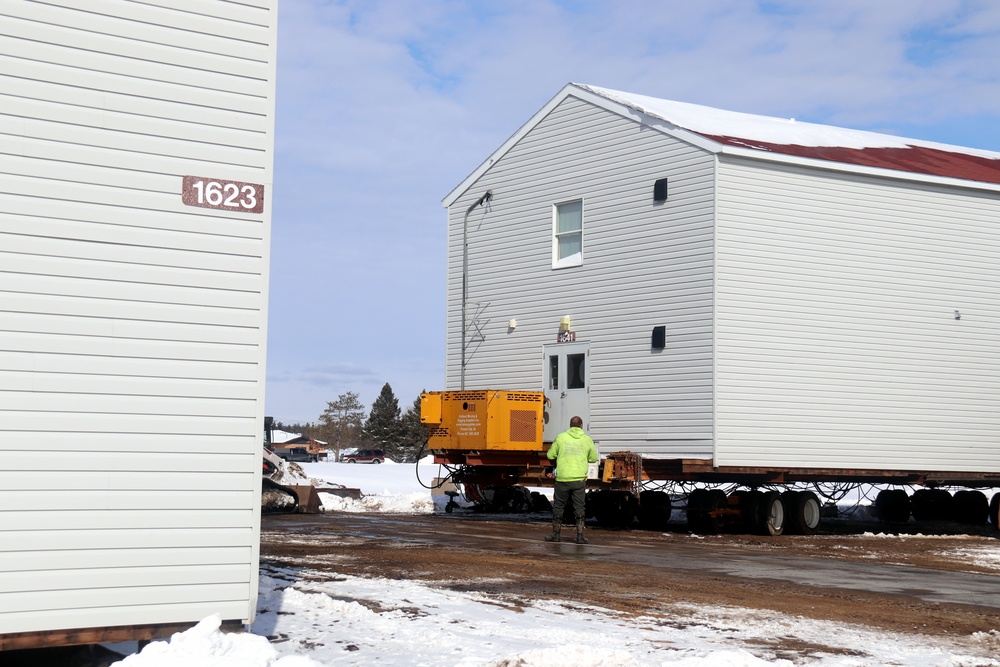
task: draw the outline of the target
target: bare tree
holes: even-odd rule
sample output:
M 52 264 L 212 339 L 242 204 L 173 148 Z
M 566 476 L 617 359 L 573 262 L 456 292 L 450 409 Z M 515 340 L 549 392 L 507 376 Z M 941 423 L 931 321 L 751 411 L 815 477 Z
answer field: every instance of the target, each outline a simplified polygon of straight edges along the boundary
M 365 407 L 360 401 L 357 393 L 349 391 L 339 395 L 336 401 L 329 402 L 326 408 L 319 418 L 319 428 L 323 439 L 327 441 L 329 449 L 334 451 L 335 459 L 339 460 L 342 449 L 358 447 L 363 437 L 363 423 L 365 411 Z

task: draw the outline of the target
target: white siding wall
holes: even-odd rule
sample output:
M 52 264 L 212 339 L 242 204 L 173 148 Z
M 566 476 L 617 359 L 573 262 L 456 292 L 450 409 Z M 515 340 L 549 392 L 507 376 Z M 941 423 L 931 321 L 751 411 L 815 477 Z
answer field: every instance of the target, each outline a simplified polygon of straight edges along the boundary
M 252 618 L 256 594 L 269 214 L 230 213 L 181 205 L 181 177 L 192 175 L 264 184 L 270 195 L 273 131 L 275 1 L 248 0 L 238 3 L 205 0 L 32 2 L 0 0 L 0 297 L 0 634 L 54 629 L 196 621 L 213 612 L 235 620 Z
M 651 455 L 705 457 L 711 454 L 712 381 L 711 338 L 713 182 L 714 158 L 704 152 L 571 96 L 560 104 L 469 188 L 449 209 L 448 388 L 459 388 L 461 343 L 462 220 L 470 204 L 491 188 L 495 197 L 487 209 L 477 208 L 469 217 L 469 317 L 480 303 L 486 341 L 470 346 L 465 388 L 542 389 L 542 344 L 555 343 L 560 317 L 570 315 L 579 341 L 590 341 L 591 432 L 604 452 L 625 448 Z M 575 198 L 584 199 L 584 264 L 579 267 L 552 270 L 552 204 Z M 659 353 L 651 353 L 651 331 L 655 325 L 667 326 L 667 349 Z M 669 177 L 669 201 L 653 205 L 654 180 Z M 507 322 L 515 317 L 518 329 L 508 334 Z
M 720 167 L 718 218 L 717 464 L 722 465 L 970 471 L 1000 471 L 1000 267 L 1000 195 L 726 159 Z

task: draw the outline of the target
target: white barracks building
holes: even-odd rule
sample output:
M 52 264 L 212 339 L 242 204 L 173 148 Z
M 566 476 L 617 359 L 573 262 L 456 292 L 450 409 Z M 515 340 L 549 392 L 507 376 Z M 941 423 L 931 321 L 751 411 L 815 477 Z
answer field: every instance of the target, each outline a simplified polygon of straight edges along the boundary
M 447 389 L 544 389 L 550 401 L 545 441 L 567 427 L 570 415 L 580 414 L 603 452 L 632 451 L 651 462 L 735 471 L 824 470 L 830 478 L 884 471 L 942 472 L 968 482 L 1000 471 L 1000 153 L 708 108 L 569 83 L 445 198 L 449 223 Z
M 256 603 L 275 80 L 276 0 L 56 0 L 44 3 L 0 0 L 0 328 L 0 649 L 162 636 L 216 614 L 233 626 L 252 620 Z

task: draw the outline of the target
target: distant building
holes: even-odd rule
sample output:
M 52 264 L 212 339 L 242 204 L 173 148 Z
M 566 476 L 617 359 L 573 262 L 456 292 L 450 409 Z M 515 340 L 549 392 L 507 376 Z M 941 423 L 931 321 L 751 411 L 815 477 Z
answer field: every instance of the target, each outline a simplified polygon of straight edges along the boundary
M 326 442 L 317 440 L 305 435 L 287 432 L 275 429 L 272 433 L 272 447 L 275 452 L 279 453 L 283 450 L 291 448 L 305 448 L 309 454 L 319 459 L 326 458 L 328 451 Z

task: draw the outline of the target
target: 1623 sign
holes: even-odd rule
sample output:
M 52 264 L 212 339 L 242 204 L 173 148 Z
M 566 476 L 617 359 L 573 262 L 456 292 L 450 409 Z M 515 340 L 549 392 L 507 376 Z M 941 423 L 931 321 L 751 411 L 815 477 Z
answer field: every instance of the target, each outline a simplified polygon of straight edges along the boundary
M 182 201 L 185 205 L 249 213 L 259 213 L 263 212 L 264 196 L 264 185 L 193 176 L 183 176 Z

